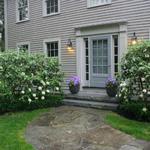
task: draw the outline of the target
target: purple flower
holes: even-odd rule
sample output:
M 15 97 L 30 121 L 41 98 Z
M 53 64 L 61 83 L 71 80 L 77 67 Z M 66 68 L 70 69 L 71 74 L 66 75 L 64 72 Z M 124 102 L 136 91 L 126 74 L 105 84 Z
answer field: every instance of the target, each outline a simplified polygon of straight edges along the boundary
M 106 82 L 106 86 L 115 85 L 117 84 L 117 82 L 115 78 L 109 77 L 108 78 Z
M 72 76 L 72 78 L 71 76 L 69 80 L 67 80 L 67 84 L 70 86 L 78 86 L 80 83 L 80 78 L 77 76 Z

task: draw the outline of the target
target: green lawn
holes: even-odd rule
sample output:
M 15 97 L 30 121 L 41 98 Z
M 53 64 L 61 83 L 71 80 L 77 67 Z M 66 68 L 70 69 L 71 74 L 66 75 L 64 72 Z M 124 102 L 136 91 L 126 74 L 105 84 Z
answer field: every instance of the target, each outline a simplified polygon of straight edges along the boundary
M 22 112 L 10 114 L 8 114 L 0 116 L 0 150 L 33 150 L 33 147 L 30 145 L 26 143 L 24 136 L 24 132 L 26 127 L 30 121 L 37 117 L 42 113 L 48 111 L 48 109 L 39 109 L 41 110 L 37 110 L 29 112 Z
M 122 131 L 135 137 L 136 138 L 150 141 L 150 123 L 139 122 L 137 121 L 130 120 L 119 115 L 115 113 L 110 113 L 106 116 L 105 121 L 108 125 L 109 124 L 113 127 Z

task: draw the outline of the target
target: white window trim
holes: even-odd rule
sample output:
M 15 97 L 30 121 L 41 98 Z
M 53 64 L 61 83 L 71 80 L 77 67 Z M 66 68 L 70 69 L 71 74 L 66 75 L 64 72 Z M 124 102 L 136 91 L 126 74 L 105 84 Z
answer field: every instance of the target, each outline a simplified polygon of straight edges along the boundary
M 30 20 L 30 14 L 29 10 L 30 12 L 29 7 L 30 9 L 29 4 L 29 0 L 27 0 L 28 2 L 28 18 L 24 20 L 19 20 L 19 16 L 18 7 L 18 0 L 16 0 L 16 23 L 18 23 L 25 22 Z
M 61 39 L 59 38 L 51 38 L 49 39 L 45 39 L 43 42 L 43 47 L 46 58 L 47 56 L 47 47 L 46 43 L 53 42 L 58 42 L 58 59 L 60 64 L 61 60 Z
M 87 8 L 91 8 L 95 7 L 100 6 L 108 5 L 112 3 L 112 0 L 108 0 L 110 1 L 108 3 L 93 5 L 95 6 L 91 6 L 90 3 L 91 0 L 87 0 Z
M 49 14 L 47 14 L 47 13 L 46 9 L 47 11 L 46 4 L 46 0 L 42 0 L 43 12 L 43 17 L 52 16 L 60 14 L 60 0 L 58 0 L 58 12 Z
M 28 51 L 29 55 L 31 51 L 30 52 L 30 42 L 20 42 L 16 44 L 16 47 L 19 54 L 19 48 L 17 47 L 24 45 L 28 45 Z

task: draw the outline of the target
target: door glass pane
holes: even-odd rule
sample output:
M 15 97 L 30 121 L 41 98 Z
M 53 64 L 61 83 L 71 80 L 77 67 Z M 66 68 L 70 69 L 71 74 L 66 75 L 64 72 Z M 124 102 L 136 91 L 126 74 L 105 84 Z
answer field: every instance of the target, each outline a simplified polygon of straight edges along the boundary
M 93 48 L 97 48 L 97 40 L 93 40 Z
M 107 53 L 108 49 L 108 45 L 107 40 L 103 40 L 103 56 L 107 56 L 108 55 L 108 51 Z
M 93 55 L 94 57 L 97 56 L 97 48 L 93 48 Z
M 98 56 L 102 56 L 102 40 L 98 40 Z
M 103 65 L 108 65 L 108 58 L 107 57 L 103 57 Z
M 98 60 L 98 65 L 102 65 L 102 57 L 99 57 Z
M 103 74 L 108 74 L 108 66 L 103 66 Z
M 95 66 L 93 66 L 93 73 L 96 74 L 97 74 L 97 67 Z
M 103 72 L 103 67 L 102 66 L 98 66 L 98 72 L 96 73 L 102 74 Z
M 97 57 L 94 57 L 93 60 L 93 65 L 97 65 Z

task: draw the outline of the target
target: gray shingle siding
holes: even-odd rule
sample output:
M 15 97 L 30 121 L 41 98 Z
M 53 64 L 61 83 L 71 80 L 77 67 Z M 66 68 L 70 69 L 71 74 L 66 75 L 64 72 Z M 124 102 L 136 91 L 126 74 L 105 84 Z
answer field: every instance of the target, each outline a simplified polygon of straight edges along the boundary
M 8 17 L 7 21 L 8 27 L 8 48 L 16 48 L 16 43 L 30 41 L 31 51 L 43 51 L 43 40 L 50 38 L 61 38 L 61 60 L 63 65 L 63 69 L 66 73 L 67 77 L 71 75 L 76 74 L 76 53 L 69 55 L 65 47 L 66 42 L 70 38 L 72 39 L 74 48 L 75 48 L 75 31 L 74 27 L 92 23 L 97 23 L 97 22 L 101 23 L 109 21 L 127 20 L 128 24 L 128 36 L 130 39 L 134 32 L 136 32 L 137 36 L 141 38 L 147 39 L 149 38 L 150 18 L 150 0 L 112 0 L 112 4 L 91 8 L 87 8 L 87 0 L 61 0 L 60 5 L 60 14 L 52 16 L 43 17 L 42 9 L 42 0 L 29 0 L 30 20 L 25 22 L 20 23 L 16 23 L 16 8 L 15 4 L 16 4 L 15 0 L 7 0 L 8 4 L 7 9 Z

